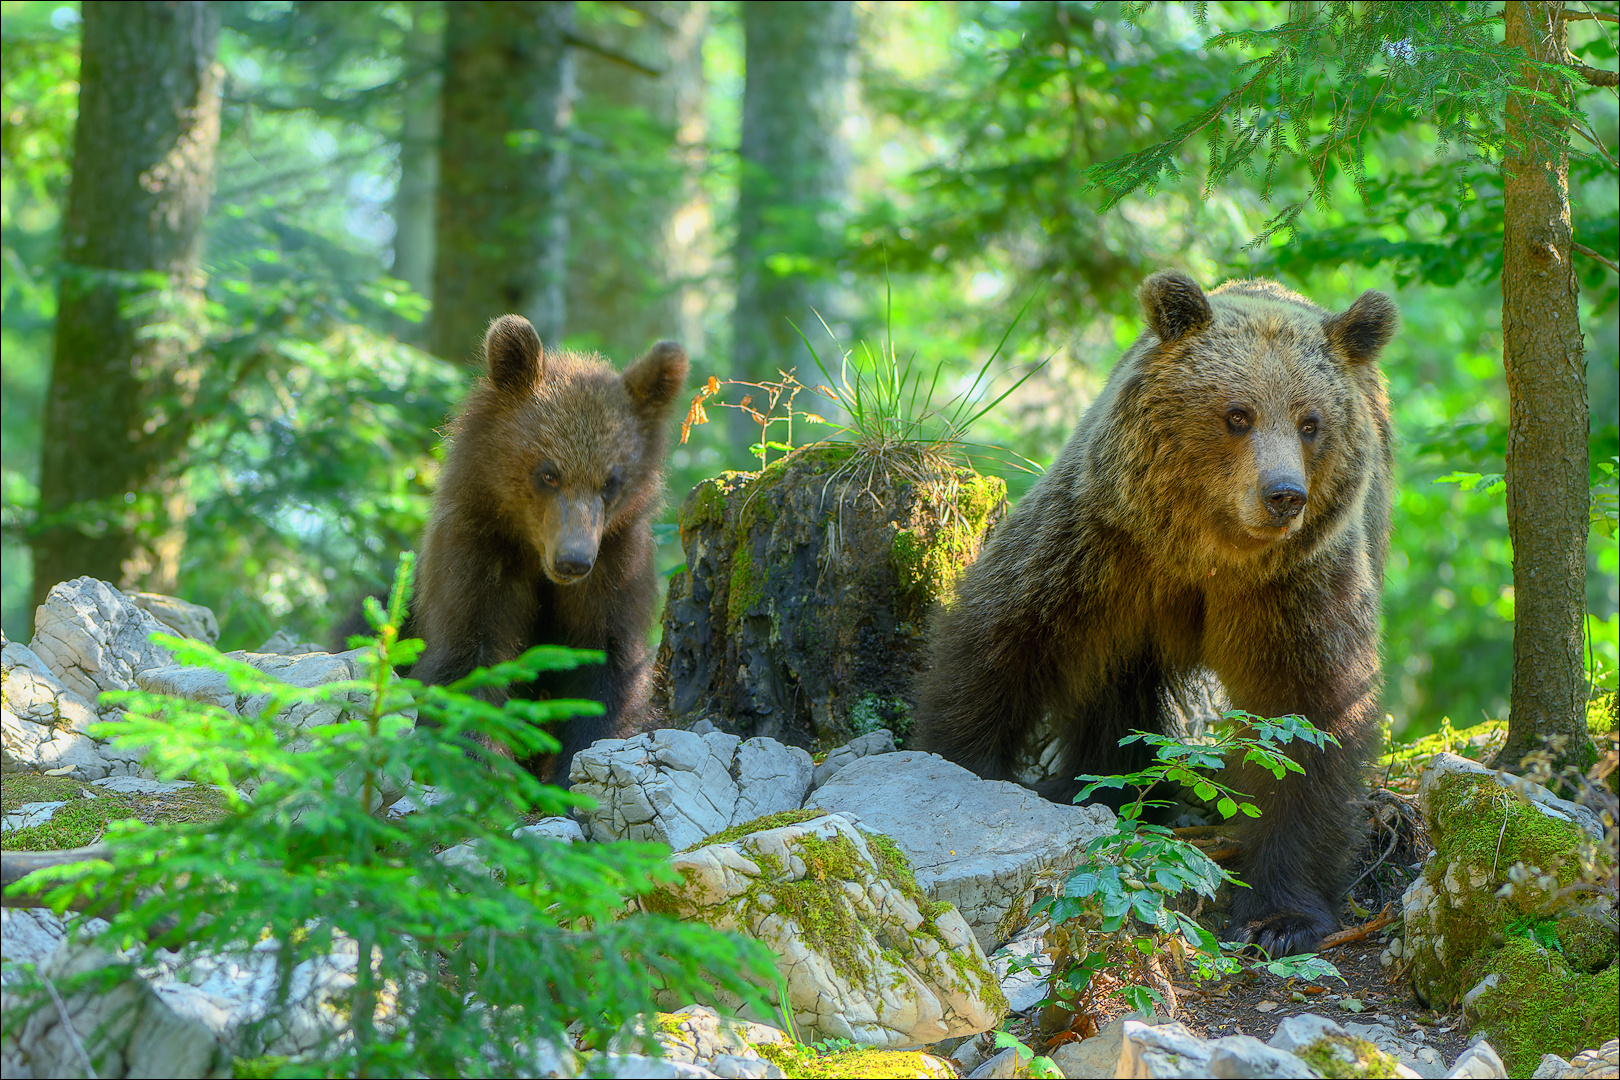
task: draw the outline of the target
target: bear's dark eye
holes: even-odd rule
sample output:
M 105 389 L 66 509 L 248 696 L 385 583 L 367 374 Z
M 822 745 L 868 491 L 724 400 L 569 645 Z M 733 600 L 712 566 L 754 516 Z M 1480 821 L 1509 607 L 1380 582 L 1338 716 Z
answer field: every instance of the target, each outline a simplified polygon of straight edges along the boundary
M 604 503 L 611 503 L 616 497 L 622 486 L 622 478 L 615 472 L 609 476 L 602 488 L 602 496 Z
M 1252 428 L 1253 420 L 1251 415 L 1245 408 L 1230 408 L 1225 416 L 1230 431 L 1235 434 L 1247 433 Z
M 1308 417 L 1300 424 L 1299 429 L 1300 436 L 1307 441 L 1312 440 L 1317 436 L 1320 422 L 1319 417 L 1313 415 Z
M 548 461 L 536 467 L 533 476 L 535 487 L 542 489 L 556 489 L 560 484 L 560 474 L 556 466 Z

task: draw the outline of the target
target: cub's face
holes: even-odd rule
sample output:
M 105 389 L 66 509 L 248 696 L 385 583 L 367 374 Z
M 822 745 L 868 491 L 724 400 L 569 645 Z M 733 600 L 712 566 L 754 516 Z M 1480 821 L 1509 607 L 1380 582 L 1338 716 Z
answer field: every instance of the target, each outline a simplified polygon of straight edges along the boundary
M 1259 552 L 1338 515 L 1355 502 L 1375 466 L 1379 440 L 1368 403 L 1379 394 L 1376 355 L 1395 330 L 1396 311 L 1383 294 L 1367 293 L 1345 313 L 1334 316 L 1267 282 L 1224 287 L 1207 299 L 1191 280 L 1180 274 L 1159 274 L 1143 286 L 1143 303 L 1161 344 L 1144 357 L 1144 387 L 1156 428 L 1171 433 L 1153 453 L 1157 485 L 1180 514 L 1192 513 L 1219 547 L 1234 553 Z
M 689 366 L 683 349 L 672 342 L 661 342 L 620 374 L 601 361 L 571 353 L 543 351 L 530 323 L 516 316 L 503 316 L 486 334 L 485 351 L 490 367 L 492 437 L 482 445 L 502 526 L 525 540 L 539 554 L 545 575 L 560 586 L 580 583 L 593 571 L 604 535 L 644 512 L 658 493 L 665 419 Z

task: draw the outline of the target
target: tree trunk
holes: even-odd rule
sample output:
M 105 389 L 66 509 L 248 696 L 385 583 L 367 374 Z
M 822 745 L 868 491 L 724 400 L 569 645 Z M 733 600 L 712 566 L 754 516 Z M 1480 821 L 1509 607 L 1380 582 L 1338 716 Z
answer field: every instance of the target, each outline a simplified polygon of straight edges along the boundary
M 582 26 L 579 32 L 603 49 L 577 51 L 579 106 L 577 121 L 585 147 L 574 159 L 571 182 L 574 234 L 567 285 L 568 335 L 587 340 L 619 360 L 642 351 L 657 338 L 679 337 L 694 356 L 700 354 L 704 297 L 697 281 L 711 263 L 701 245 L 710 230 L 692 228 L 692 215 L 705 220 L 708 209 L 691 158 L 706 137 L 702 43 L 708 20 L 708 4 L 702 0 L 651 0 L 621 7 L 616 18 Z
M 842 245 L 842 215 L 848 169 L 848 152 L 842 126 L 848 114 L 854 21 L 853 5 L 843 0 L 806 0 L 794 4 L 749 0 L 743 4 L 746 67 L 741 138 L 736 254 L 737 295 L 734 319 L 734 378 L 773 379 L 778 369 L 797 367 L 805 383 L 821 381 L 794 327 L 795 323 L 814 344 L 824 363 L 838 359 L 815 313 L 819 311 L 831 324 L 829 263 Z M 743 446 L 758 438 L 758 428 L 739 410 L 733 427 Z
M 446 358 L 473 360 L 487 324 L 502 313 L 516 313 L 530 318 L 544 342 L 557 343 L 564 325 L 564 279 L 568 233 L 565 200 L 575 63 L 567 40 L 574 24 L 574 3 L 512 2 L 459 1 L 447 5 L 432 326 L 431 351 Z
M 1506 455 L 1507 506 L 1514 557 L 1514 664 L 1508 740 L 1496 761 L 1510 770 L 1549 737 L 1564 736 L 1568 741 L 1557 762 L 1585 765 L 1591 749 L 1584 719 L 1587 690 L 1582 658 L 1589 500 L 1588 400 L 1583 339 L 1578 320 L 1577 280 L 1571 261 L 1572 230 L 1568 191 L 1567 128 L 1544 106 L 1516 95 L 1509 97 L 1506 131 L 1510 149 L 1505 166 L 1505 213 L 1502 281 L 1504 362 L 1510 397 L 1510 427 Z M 1561 2 L 1508 2 L 1504 8 L 1506 40 L 1542 63 L 1565 63 L 1565 30 Z M 1563 94 L 1543 73 L 1526 64 L 1521 85 Z
M 442 5 L 420 0 L 408 6 L 413 21 L 404 46 L 407 77 L 400 137 L 400 177 L 393 208 L 396 229 L 393 244 L 392 276 L 404 281 L 429 301 L 433 294 L 435 204 L 438 181 L 444 14 Z M 421 336 L 426 326 L 404 331 L 407 336 Z
M 35 604 L 59 581 L 82 575 L 163 591 L 172 590 L 181 548 L 184 498 L 178 474 L 168 469 L 185 448 L 197 373 L 192 365 L 202 302 L 201 230 L 214 180 L 221 74 L 214 58 L 221 17 L 215 4 L 198 2 L 87 2 L 83 5 L 82 62 L 73 173 L 64 220 L 62 269 L 52 371 L 42 435 L 40 528 L 33 538 Z

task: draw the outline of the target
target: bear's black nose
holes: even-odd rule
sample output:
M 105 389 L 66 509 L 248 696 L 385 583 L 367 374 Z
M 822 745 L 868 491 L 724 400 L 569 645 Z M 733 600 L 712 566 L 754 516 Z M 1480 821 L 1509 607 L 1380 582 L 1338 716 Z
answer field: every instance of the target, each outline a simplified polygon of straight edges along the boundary
M 565 553 L 558 554 L 554 562 L 554 568 L 559 574 L 569 577 L 582 577 L 590 572 L 594 564 L 594 560 L 587 556 L 576 553 Z
M 1298 483 L 1292 480 L 1279 480 L 1274 482 L 1266 489 L 1264 498 L 1271 515 L 1278 520 L 1297 518 L 1306 501 L 1307 493 Z

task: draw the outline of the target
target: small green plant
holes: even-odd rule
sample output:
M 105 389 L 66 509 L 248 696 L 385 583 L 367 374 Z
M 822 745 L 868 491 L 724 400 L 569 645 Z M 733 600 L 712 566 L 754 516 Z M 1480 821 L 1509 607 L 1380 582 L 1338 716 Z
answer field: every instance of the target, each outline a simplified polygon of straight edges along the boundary
M 370 600 L 367 613 L 377 634 L 365 642 L 366 679 L 306 688 L 287 684 L 197 642 L 156 635 L 178 662 L 224 673 L 238 700 L 260 694 L 267 704 L 251 719 L 207 703 L 139 692 L 104 695 L 128 711 L 103 731 L 142 749 L 159 775 L 216 784 L 227 806 L 220 820 L 157 827 L 115 822 L 104 859 L 38 872 L 24 882 L 58 910 L 87 903 L 110 921 L 102 942 L 151 950 L 187 943 L 218 956 L 274 949 L 278 987 L 270 1000 L 286 1002 L 294 967 L 344 950 L 361 958 L 345 1002 L 336 1002 L 349 1027 L 289 1068 L 329 1075 L 510 1075 L 532 1072 L 538 1043 L 561 1044 L 571 1023 L 587 1045 L 602 1045 L 627 1017 L 654 1011 L 654 989 L 695 997 L 719 987 L 755 1004 L 775 974 L 764 947 L 701 925 L 627 910 L 627 899 L 678 881 L 658 844 L 572 844 L 515 834 L 527 818 L 563 813 L 585 800 L 537 781 L 517 761 L 558 746 L 541 725 L 602 707 L 592 702 L 509 700 L 498 706 L 474 696 L 544 672 L 600 661 L 600 654 L 543 646 L 442 688 L 393 677 L 392 668 L 416 659 L 422 643 L 398 639 L 411 577 L 409 556 L 402 560 L 387 612 Z M 436 795 L 403 817 L 382 812 L 386 796 L 409 785 Z M 324 707 L 331 720 L 294 725 L 294 706 Z M 440 860 L 438 850 L 472 844 L 477 861 Z M 265 1053 L 250 1037 L 243 1056 Z
M 1035 297 L 1030 297 L 966 388 L 939 405 L 935 399 L 948 370 L 944 364 L 920 364 L 915 354 L 900 360 L 892 336 L 892 290 L 886 295 L 888 335 L 879 347 L 860 342 L 860 357 L 839 345 L 838 375 L 834 375 L 800 327 L 794 325 L 825 381 L 810 387 L 800 381 L 796 368 L 779 372 L 776 381 L 721 380 L 711 376 L 694 396 L 682 426 L 681 442 L 686 443 L 692 427 L 707 422 L 707 407 L 739 408 L 760 426 L 760 440 L 749 448 L 764 469 L 770 452 L 792 453 L 794 420 L 835 428 L 827 441 L 853 443 L 864 459 L 893 463 L 910 474 L 906 459 L 915 455 L 893 455 L 896 449 L 926 447 L 925 458 L 954 459 L 973 468 L 965 439 L 972 426 L 1033 376 L 1044 364 L 1037 365 L 996 396 L 985 401 L 992 383 L 991 368 Z M 794 406 L 799 394 L 808 390 L 826 402 L 826 411 L 848 417 L 842 424 Z M 1040 466 L 1004 448 L 984 446 L 993 458 L 1021 469 L 1039 472 Z M 752 391 L 733 404 L 719 399 L 726 386 Z M 821 324 L 836 344 L 838 339 L 823 319 Z M 939 473 L 941 461 L 924 461 Z M 779 428 L 782 438 L 770 437 Z
M 1029 1076 L 1041 1080 L 1061 1080 L 1063 1074 L 1051 1057 L 1040 1055 L 1013 1034 L 1004 1030 L 997 1030 L 994 1034 L 994 1045 L 996 1049 L 1014 1049 L 1020 1066 Z
M 1102 789 L 1135 790 L 1135 797 L 1121 808 L 1114 831 L 1088 842 L 1083 859 L 1055 895 L 1037 902 L 1031 914 L 1044 913 L 1053 925 L 1046 940 L 1054 956 L 1047 1002 L 1076 1015 L 1094 1013 L 1095 978 L 1111 968 L 1121 984 L 1112 993 L 1143 1014 L 1163 1006 L 1173 992 L 1160 958 L 1166 956 L 1200 981 L 1237 971 L 1245 962 L 1174 902 L 1187 892 L 1211 900 L 1222 883 L 1243 884 L 1195 845 L 1177 837 L 1171 829 L 1142 820 L 1148 808 L 1170 806 L 1170 801 L 1149 797 L 1163 785 L 1180 785 L 1215 806 L 1223 818 L 1258 817 L 1260 810 L 1243 795 L 1207 773 L 1237 763 L 1257 765 L 1279 778 L 1304 771 L 1282 748 L 1296 740 L 1319 749 L 1336 740 L 1297 715 L 1270 720 L 1236 710 L 1225 714 L 1207 742 L 1192 744 L 1171 736 L 1136 731 L 1120 740 L 1121 745 L 1142 742 L 1154 747 L 1155 763 L 1123 777 L 1086 775 L 1077 802 Z M 1317 979 L 1339 975 L 1333 965 L 1317 956 L 1250 960 L 1273 974 Z

